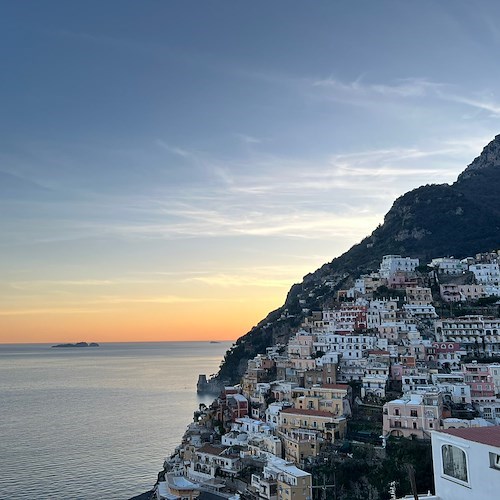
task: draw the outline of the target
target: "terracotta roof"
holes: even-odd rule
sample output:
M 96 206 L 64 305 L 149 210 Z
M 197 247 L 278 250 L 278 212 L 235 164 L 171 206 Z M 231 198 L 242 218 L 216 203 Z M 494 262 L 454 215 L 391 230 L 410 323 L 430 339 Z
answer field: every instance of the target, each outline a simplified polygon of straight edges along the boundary
M 467 440 L 493 446 L 500 447 L 500 426 L 494 426 L 490 427 L 470 428 L 463 428 L 440 430 L 439 432 L 447 434 Z
M 350 386 L 347 384 L 324 384 L 320 386 L 319 389 L 323 388 L 332 389 L 339 389 L 348 390 Z
M 329 412 L 323 411 L 304 409 L 292 408 L 289 408 L 281 410 L 281 413 L 285 413 L 289 414 L 314 416 L 327 417 L 334 418 L 335 416 L 334 414 Z
M 223 453 L 226 448 L 227 447 L 217 447 L 207 443 L 205 443 L 202 447 L 196 450 L 196 452 L 204 453 L 218 456 L 222 453 Z

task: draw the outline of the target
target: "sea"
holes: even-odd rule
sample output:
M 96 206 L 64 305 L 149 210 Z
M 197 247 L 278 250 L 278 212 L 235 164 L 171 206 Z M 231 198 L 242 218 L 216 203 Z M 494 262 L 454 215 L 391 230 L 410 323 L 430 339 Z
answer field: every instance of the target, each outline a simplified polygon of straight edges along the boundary
M 216 373 L 226 350 L 231 346 L 231 342 L 163 342 L 159 343 L 101 343 L 100 347 L 74 348 L 52 348 L 50 344 L 0 345 L 0 498 L 9 500 L 34 499 L 113 499 L 126 500 L 152 488 L 165 460 L 178 446 L 186 427 L 193 420 L 193 413 L 201 403 L 209 404 L 214 397 L 196 395 L 197 375 Z

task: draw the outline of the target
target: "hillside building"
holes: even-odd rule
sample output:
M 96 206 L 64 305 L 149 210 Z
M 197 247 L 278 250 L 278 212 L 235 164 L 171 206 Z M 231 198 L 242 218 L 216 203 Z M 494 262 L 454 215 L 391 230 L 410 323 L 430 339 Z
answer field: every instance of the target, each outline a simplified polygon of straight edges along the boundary
M 419 265 L 419 259 L 413 259 L 409 257 L 401 257 L 401 255 L 384 255 L 380 267 L 379 274 L 381 278 L 388 279 L 396 273 L 400 271 L 405 272 L 413 272 Z
M 500 426 L 475 428 L 449 429 L 432 432 L 432 452 L 436 497 L 442 500 L 470 500 L 498 498 L 500 489 Z
M 443 408 L 443 401 L 442 394 L 437 391 L 430 388 L 427 391 L 418 393 L 407 393 L 402 398 L 387 402 L 383 408 L 383 435 L 385 440 L 388 436 L 405 437 L 410 437 L 413 435 L 419 439 L 430 439 L 430 433 L 434 430 L 441 428 L 441 423 Z

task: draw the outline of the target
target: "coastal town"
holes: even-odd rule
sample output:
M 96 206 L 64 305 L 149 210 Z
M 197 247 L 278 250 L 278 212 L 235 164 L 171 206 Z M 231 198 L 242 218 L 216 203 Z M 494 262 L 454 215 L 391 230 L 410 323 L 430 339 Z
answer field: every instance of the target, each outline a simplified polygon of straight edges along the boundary
M 336 291 L 336 298 L 320 310 L 308 310 L 306 299 L 298 297 L 305 319 L 286 344 L 275 344 L 248 361 L 246 370 L 238 385 L 227 385 L 200 375 L 198 390 L 218 393 L 212 405 L 200 405 L 180 444 L 165 462 L 154 492 L 158 500 L 205 498 L 288 500 L 359 498 L 395 498 L 411 494 L 408 498 L 451 499 L 494 498 L 500 484 L 500 267 L 500 252 L 490 252 L 463 259 L 440 257 L 427 262 L 401 255 L 384 255 L 378 271 L 357 277 L 349 288 Z M 367 483 L 358 496 L 340 483 L 340 466 L 361 455 L 373 454 L 373 462 L 384 459 L 393 442 L 402 449 L 408 441 L 432 454 L 433 492 L 423 489 L 411 466 L 407 466 L 409 492 L 393 478 L 378 491 Z

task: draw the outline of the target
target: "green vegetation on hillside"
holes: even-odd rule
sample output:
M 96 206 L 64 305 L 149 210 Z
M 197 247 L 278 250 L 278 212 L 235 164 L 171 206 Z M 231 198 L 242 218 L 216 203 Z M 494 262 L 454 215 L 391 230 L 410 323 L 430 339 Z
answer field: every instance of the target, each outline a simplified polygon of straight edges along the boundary
M 500 247 L 500 174 L 500 136 L 497 136 L 454 184 L 426 185 L 411 191 L 397 199 L 385 217 L 384 222 L 367 237 L 344 254 L 306 276 L 301 284 L 293 285 L 283 306 L 270 314 L 248 333 L 239 339 L 226 355 L 218 373 L 218 379 L 237 383 L 244 370 L 248 360 L 275 343 L 287 341 L 291 330 L 299 325 L 305 316 L 304 310 L 317 310 L 332 302 L 338 290 L 363 273 L 377 270 L 383 255 L 396 254 L 420 258 L 423 265 L 435 257 L 450 256 L 462 258 Z

